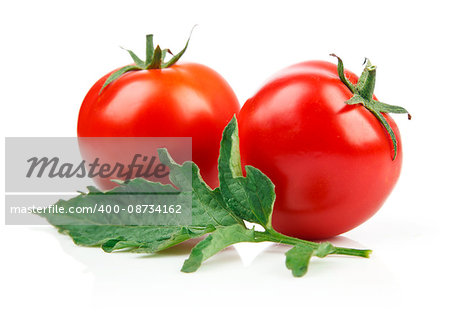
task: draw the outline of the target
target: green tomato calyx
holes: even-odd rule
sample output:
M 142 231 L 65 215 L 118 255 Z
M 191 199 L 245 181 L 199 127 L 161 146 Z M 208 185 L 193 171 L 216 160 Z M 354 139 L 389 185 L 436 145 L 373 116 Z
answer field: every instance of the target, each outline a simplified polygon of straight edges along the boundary
M 356 84 L 351 83 L 345 75 L 344 72 L 344 66 L 341 58 L 340 58 L 334 54 L 329 54 L 338 59 L 338 66 L 337 66 L 339 78 L 348 88 L 353 93 L 353 97 L 345 102 L 349 105 L 361 104 L 363 106 L 373 114 L 384 128 L 389 135 L 393 146 L 394 151 L 393 160 L 397 157 L 398 147 L 397 139 L 393 130 L 382 113 L 404 113 L 408 114 L 408 120 L 412 119 L 410 113 L 402 107 L 388 104 L 375 100 L 373 98 L 376 76 L 376 66 L 372 65 L 369 59 L 366 58 L 364 63 L 365 65 L 364 69 Z
M 126 66 L 116 71 L 109 76 L 103 85 L 99 93 L 100 94 L 103 90 L 103 89 L 116 80 L 124 74 L 130 71 L 168 68 L 175 64 L 181 57 L 186 51 L 193 31 L 196 26 L 196 24 L 191 30 L 190 34 L 186 43 L 184 47 L 181 51 L 174 55 L 172 53 L 170 49 L 161 49 L 158 44 L 155 49 L 153 42 L 153 34 L 146 35 L 146 59 L 144 60 L 140 59 L 133 51 L 120 47 L 127 51 L 133 60 L 135 64 Z M 171 59 L 165 62 L 167 53 L 168 54 L 172 55 Z

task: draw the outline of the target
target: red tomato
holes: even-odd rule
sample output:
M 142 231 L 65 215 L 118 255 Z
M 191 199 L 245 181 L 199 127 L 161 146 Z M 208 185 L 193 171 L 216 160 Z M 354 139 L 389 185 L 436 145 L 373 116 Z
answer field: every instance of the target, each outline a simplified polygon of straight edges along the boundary
M 215 71 L 203 65 L 192 63 L 177 63 L 188 47 L 190 37 L 182 50 L 167 61 L 165 57 L 172 51 L 153 46 L 153 35 L 146 35 L 146 58 L 142 61 L 133 51 L 127 50 L 135 64 L 123 67 L 104 76 L 90 89 L 81 106 L 78 121 L 78 137 L 160 137 L 157 141 L 145 139 L 121 140 L 108 140 L 103 148 L 96 139 L 79 139 L 80 151 L 87 161 L 103 156 L 107 166 L 123 162 L 129 154 L 130 158 L 124 163 L 133 164 L 131 158 L 135 156 L 144 156 L 137 160 L 137 165 L 145 165 L 145 156 L 141 155 L 143 147 L 149 160 L 154 157 L 158 147 L 165 146 L 177 162 L 188 160 L 186 156 L 186 147 L 182 142 L 162 138 L 169 137 L 192 137 L 192 160 L 199 166 L 202 176 L 211 187 L 218 186 L 217 162 L 222 129 L 239 109 L 238 100 L 228 83 Z M 102 189 L 109 189 L 115 185 L 108 179 L 96 177 L 96 182 Z M 130 166 L 131 177 L 140 170 L 135 167 Z
M 383 114 L 396 135 L 398 143 L 397 157 L 393 161 L 393 145 L 385 129 L 373 114 L 360 104 L 349 105 L 345 102 L 354 95 L 339 78 L 336 65 L 322 61 L 311 61 L 294 65 L 283 70 L 272 78 L 251 98 L 245 103 L 239 115 L 240 142 L 243 165 L 253 165 L 266 174 L 275 183 L 276 199 L 273 216 L 273 225 L 276 230 L 284 234 L 305 239 L 322 239 L 332 237 L 352 229 L 370 218 L 382 205 L 392 190 L 399 176 L 402 162 L 402 148 L 398 128 L 390 116 Z M 346 77 L 355 84 L 359 78 L 354 74 L 345 70 Z
M 169 67 L 160 69 L 135 70 L 124 74 L 100 91 L 106 80 L 112 72 L 97 81 L 87 94 L 80 109 L 78 121 L 78 137 L 192 137 L 192 159 L 199 167 L 204 180 L 212 187 L 218 187 L 217 161 L 222 130 L 235 113 L 239 111 L 239 103 L 233 91 L 226 81 L 215 71 L 203 65 L 194 63 L 177 63 Z M 110 188 L 111 184 L 97 180 L 101 188 Z

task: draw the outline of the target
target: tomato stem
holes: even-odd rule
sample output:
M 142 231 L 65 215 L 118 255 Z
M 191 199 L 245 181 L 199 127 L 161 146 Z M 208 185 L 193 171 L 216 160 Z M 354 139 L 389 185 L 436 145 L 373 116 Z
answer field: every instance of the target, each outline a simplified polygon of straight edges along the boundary
M 317 249 L 319 247 L 319 243 L 309 241 L 288 236 L 279 233 L 272 229 L 269 229 L 264 232 L 255 231 L 255 242 L 263 242 L 267 241 L 285 244 L 294 246 L 299 245 L 305 245 L 313 249 Z M 337 247 L 333 247 L 335 248 L 334 254 L 363 257 L 368 259 L 373 250 Z
M 356 256 L 360 257 L 369 258 L 371 253 L 372 253 L 372 250 L 364 249 L 356 249 L 350 248 L 336 247 L 335 255 L 336 254 L 347 255 L 352 256 Z
M 388 134 L 392 142 L 392 145 L 394 152 L 392 160 L 395 160 L 397 153 L 397 145 L 398 147 L 397 139 L 392 129 L 387 121 L 381 113 L 404 113 L 408 114 L 408 119 L 410 120 L 411 116 L 407 110 L 399 106 L 391 105 L 377 101 L 373 97 L 376 79 L 376 66 L 372 65 L 369 59 L 365 59 L 365 67 L 356 85 L 350 82 L 345 75 L 343 60 L 334 54 L 330 55 L 338 59 L 337 71 L 340 79 L 353 94 L 352 98 L 345 102 L 349 105 L 362 105 L 375 116 Z

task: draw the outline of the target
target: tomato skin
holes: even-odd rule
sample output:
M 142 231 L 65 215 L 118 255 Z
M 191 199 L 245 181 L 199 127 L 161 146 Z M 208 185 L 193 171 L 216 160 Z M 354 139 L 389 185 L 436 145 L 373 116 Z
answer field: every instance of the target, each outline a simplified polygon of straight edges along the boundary
M 233 91 L 229 85 L 218 73 L 206 66 L 194 63 L 178 63 L 168 68 L 133 71 L 126 73 L 103 89 L 99 95 L 102 86 L 113 71 L 97 81 L 87 94 L 81 106 L 78 119 L 78 137 L 192 137 L 192 159 L 199 167 L 204 180 L 212 187 L 218 187 L 217 161 L 222 131 L 232 116 L 239 111 L 240 105 Z M 112 186 L 104 183 L 100 187 L 106 188 Z
M 336 64 L 322 61 L 310 61 L 297 64 L 282 70 L 271 79 L 251 98 L 245 103 L 238 116 L 242 162 L 246 165 L 252 165 L 266 174 L 275 184 L 276 197 L 272 224 L 277 231 L 290 236 L 313 240 L 330 238 L 350 230 L 367 220 L 380 208 L 392 190 L 400 174 L 402 159 L 402 148 L 399 130 L 390 116 L 384 115 L 396 135 L 398 142 L 398 153 L 396 159 L 392 160 L 393 153 L 391 140 L 385 130 L 375 117 L 361 105 L 348 105 L 344 102 L 352 97 L 352 92 L 339 80 Z M 345 75 L 355 84 L 359 78 L 347 70 Z

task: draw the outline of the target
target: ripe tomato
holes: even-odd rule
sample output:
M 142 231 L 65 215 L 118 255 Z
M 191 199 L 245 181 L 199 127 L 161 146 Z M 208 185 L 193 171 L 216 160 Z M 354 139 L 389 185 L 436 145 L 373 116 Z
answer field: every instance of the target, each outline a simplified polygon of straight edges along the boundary
M 87 94 L 80 108 L 78 122 L 78 137 L 192 137 L 192 160 L 199 166 L 202 176 L 211 187 L 216 187 L 218 183 L 217 161 L 222 130 L 235 113 L 239 111 L 240 105 L 231 87 L 217 72 L 206 66 L 195 63 L 181 63 L 165 64 L 159 48 L 153 49 L 152 37 L 150 34 L 147 38 L 147 61 L 156 60 L 156 68 L 143 65 L 123 74 L 105 86 L 105 82 L 114 72 L 109 73 L 96 82 Z M 102 189 L 112 187 L 111 183 L 96 180 Z M 186 48 L 180 54 L 176 55 L 177 61 Z
M 349 105 L 345 102 L 354 95 L 340 79 L 336 65 L 322 61 L 311 61 L 294 65 L 283 70 L 270 79 L 255 95 L 246 102 L 239 114 L 240 143 L 243 164 L 257 167 L 273 181 L 277 196 L 273 216 L 273 226 L 278 232 L 305 239 L 323 239 L 338 235 L 357 226 L 372 216 L 381 206 L 392 190 L 399 176 L 402 162 L 402 148 L 398 129 L 391 117 L 382 113 L 397 138 L 397 153 L 394 161 L 393 143 L 386 130 L 373 113 L 360 104 Z M 359 77 L 346 70 L 345 75 L 351 83 L 355 84 Z M 401 113 L 407 112 L 403 108 L 382 104 Z

